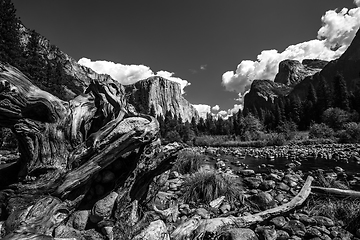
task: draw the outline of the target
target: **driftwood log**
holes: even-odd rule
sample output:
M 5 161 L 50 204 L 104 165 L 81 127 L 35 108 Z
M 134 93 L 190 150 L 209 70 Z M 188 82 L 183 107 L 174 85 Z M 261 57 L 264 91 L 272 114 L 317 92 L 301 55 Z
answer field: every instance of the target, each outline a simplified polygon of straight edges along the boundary
M 61 224 L 77 209 L 90 209 L 93 204 L 113 191 L 117 194 L 115 207 L 108 220 L 115 222 L 112 226 L 116 229 L 116 219 L 136 216 L 138 206 L 148 198 L 149 186 L 154 177 L 169 169 L 177 156 L 177 152 L 182 148 L 179 144 L 170 144 L 164 147 L 160 146 L 158 139 L 159 124 L 156 119 L 150 116 L 136 113 L 131 106 L 127 104 L 123 87 L 115 82 L 92 81 L 84 94 L 68 102 L 63 101 L 33 85 L 29 79 L 16 69 L 6 64 L 0 64 L 0 126 L 10 128 L 15 134 L 19 144 L 20 159 L 14 164 L 0 168 L 0 221 L 5 220 L 6 239 L 53 239 L 54 229 Z M 139 221 L 140 215 L 133 220 Z
M 348 198 L 360 198 L 360 192 L 352 190 L 348 190 L 335 188 L 329 188 L 314 186 L 312 186 L 312 190 L 311 190 L 313 193 L 322 194 L 335 195 L 333 196 Z
M 246 216 L 238 217 L 215 218 L 211 219 L 205 219 L 193 218 L 186 222 L 180 225 L 175 229 L 171 235 L 171 239 L 177 240 L 186 239 L 190 237 L 194 237 L 201 238 L 199 236 L 209 232 L 212 233 L 218 233 L 222 228 L 226 226 L 243 227 L 247 227 L 254 224 L 262 222 L 271 217 L 285 213 L 298 206 L 302 205 L 309 195 L 311 191 L 311 184 L 313 180 L 313 177 L 309 176 L 306 180 L 303 187 L 297 195 L 289 202 L 280 206 L 255 214 Z

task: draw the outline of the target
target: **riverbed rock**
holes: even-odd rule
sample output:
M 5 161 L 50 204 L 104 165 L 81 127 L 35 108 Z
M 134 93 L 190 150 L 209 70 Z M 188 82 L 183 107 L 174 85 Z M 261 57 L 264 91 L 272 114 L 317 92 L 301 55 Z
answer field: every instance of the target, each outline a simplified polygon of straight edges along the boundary
M 259 235 L 260 239 L 269 240 L 276 240 L 278 236 L 274 226 L 258 226 L 255 230 L 255 232 Z
M 317 225 L 322 226 L 329 227 L 333 227 L 335 225 L 334 222 L 334 221 L 327 217 L 321 216 L 313 216 L 312 218 L 316 221 Z
M 277 186 L 278 189 L 285 191 L 289 191 L 290 189 L 290 187 L 286 184 L 284 182 L 280 182 Z
M 285 218 L 286 217 L 280 216 L 276 217 L 275 217 L 270 220 L 270 223 L 274 224 L 277 228 L 281 228 L 286 225 L 287 221 Z
M 293 234 L 301 237 L 305 236 L 306 230 L 306 229 L 305 225 L 301 222 L 297 220 L 290 220 L 290 221 L 286 223 L 287 224 L 283 226 L 283 229 L 289 233 L 289 234 Z
M 253 230 L 252 230 L 248 228 L 236 228 L 228 230 L 227 230 L 222 233 L 221 236 L 225 238 L 223 239 L 236 240 L 258 240 L 258 238 Z
M 210 207 L 215 208 L 219 208 L 224 200 L 225 198 L 225 196 L 221 196 L 217 198 L 209 203 Z
M 276 206 L 276 204 L 272 196 L 267 192 L 262 192 L 262 191 L 257 194 L 250 197 L 249 200 L 253 203 L 257 205 L 261 210 L 264 210 L 269 209 Z
M 82 211 L 77 211 L 73 213 L 70 217 L 68 223 L 67 221 L 67 226 L 72 227 L 75 229 L 80 230 L 80 231 L 85 230 L 89 218 L 90 212 L 89 210 L 80 210 Z
M 291 237 L 290 236 L 286 231 L 279 229 L 281 230 L 277 230 L 277 240 L 287 240 Z
M 79 240 L 87 240 L 82 236 L 81 232 L 75 229 L 64 225 L 59 225 L 54 231 L 54 237 L 57 238 L 73 238 Z
M 247 177 L 243 179 L 244 183 L 251 189 L 255 189 L 259 188 L 260 185 L 262 181 L 263 180 L 256 177 Z
M 91 213 L 93 217 L 91 218 L 92 222 L 96 223 L 100 221 L 104 218 L 106 218 L 110 217 L 112 211 L 117 197 L 119 195 L 115 192 L 112 192 L 107 195 L 107 196 L 100 200 L 95 203 L 92 209 Z
M 231 209 L 231 205 L 228 203 L 226 202 L 222 204 L 220 208 L 221 213 L 225 214 L 226 213 L 230 211 Z
M 135 236 L 132 240 L 160 240 L 158 239 L 165 240 L 170 240 L 170 237 L 165 224 L 162 220 L 157 220 L 152 222 L 151 221 L 150 225 L 139 234 Z
M 275 181 L 271 180 L 266 180 L 260 183 L 262 184 L 259 185 L 259 189 L 263 190 L 264 191 L 268 191 L 266 190 L 274 189 L 275 187 L 275 183 L 276 185 Z
M 210 217 L 210 212 L 204 208 L 199 208 L 195 210 L 195 214 L 200 216 L 201 218 L 205 219 L 209 219 Z

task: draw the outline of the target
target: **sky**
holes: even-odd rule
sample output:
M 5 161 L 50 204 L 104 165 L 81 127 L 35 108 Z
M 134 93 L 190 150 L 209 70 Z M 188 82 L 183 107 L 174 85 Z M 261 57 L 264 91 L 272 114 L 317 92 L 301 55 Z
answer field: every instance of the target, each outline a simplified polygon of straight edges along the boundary
M 13 0 L 18 16 L 25 26 L 38 32 L 80 63 L 100 73 L 106 73 L 123 84 L 129 84 L 154 75 L 158 75 L 179 83 L 183 90 L 183 96 L 203 114 L 210 111 L 224 116 L 241 108 L 244 94 L 249 90 L 251 83 L 254 79 L 274 79 L 278 69 L 278 64 L 281 60 L 315 58 L 330 60 L 338 58 L 347 48 L 360 25 L 360 0 L 222 0 L 120 0 L 107 0 L 103 1 L 89 0 Z

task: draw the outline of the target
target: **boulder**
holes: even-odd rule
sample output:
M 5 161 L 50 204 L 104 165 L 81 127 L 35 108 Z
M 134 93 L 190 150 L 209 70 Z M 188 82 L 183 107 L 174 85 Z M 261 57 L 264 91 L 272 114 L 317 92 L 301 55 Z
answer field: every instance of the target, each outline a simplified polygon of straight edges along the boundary
M 233 240 L 258 240 L 258 238 L 253 230 L 252 230 L 248 228 L 236 228 L 228 230 L 226 230 L 220 235 L 226 239 Z
M 116 192 L 111 192 L 104 198 L 96 202 L 93 207 L 91 213 L 93 217 L 91 218 L 94 223 L 96 223 L 102 220 L 102 219 L 110 217 L 111 214 L 116 200 L 118 195 Z
M 250 201 L 255 204 L 262 210 L 264 210 L 272 208 L 276 206 L 276 204 L 272 196 L 267 192 L 259 192 L 258 194 L 254 195 L 249 198 Z
M 150 225 L 139 234 L 135 236 L 132 240 L 160 240 L 158 239 L 165 240 L 170 240 L 170 237 L 167 231 L 167 228 L 165 224 L 162 220 L 157 220 L 152 222 L 151 221 Z

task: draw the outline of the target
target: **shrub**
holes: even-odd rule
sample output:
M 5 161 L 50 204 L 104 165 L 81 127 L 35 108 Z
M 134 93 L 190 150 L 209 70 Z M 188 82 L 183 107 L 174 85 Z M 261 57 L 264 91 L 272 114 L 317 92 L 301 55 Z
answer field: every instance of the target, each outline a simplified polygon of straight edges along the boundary
M 167 143 L 178 142 L 182 142 L 181 135 L 180 137 L 179 133 L 175 130 L 168 132 L 165 137 L 165 142 Z
M 184 201 L 187 202 L 193 201 L 194 202 L 203 203 L 207 204 L 213 200 L 221 196 L 225 196 L 226 199 L 233 207 L 235 203 L 243 203 L 242 184 L 241 180 L 224 174 L 213 171 L 201 171 L 193 174 L 186 179 L 182 187 Z
M 286 142 L 285 134 L 281 133 L 271 133 L 266 136 L 267 146 L 283 146 Z
M 345 124 L 344 129 L 345 130 L 340 131 L 339 134 L 339 141 L 343 143 L 355 143 L 360 142 L 360 124 L 353 122 L 352 122 Z
M 322 124 L 314 124 L 310 127 L 309 138 L 313 139 L 318 138 L 331 138 L 334 136 L 334 132 L 333 129 L 328 126 L 324 123 L 320 123 Z
M 288 140 L 292 140 L 295 136 L 297 128 L 297 125 L 292 121 L 286 121 L 277 127 L 277 132 L 282 133 L 285 139 Z
M 322 115 L 322 121 L 327 125 L 335 130 L 338 130 L 342 128 L 345 122 L 347 122 L 349 118 L 349 113 L 341 109 L 337 108 L 330 108 L 326 110 L 325 110 L 323 114 Z
M 205 156 L 197 152 L 187 149 L 180 152 L 176 161 L 173 168 L 176 171 L 182 174 L 185 174 L 197 172 L 204 161 Z

